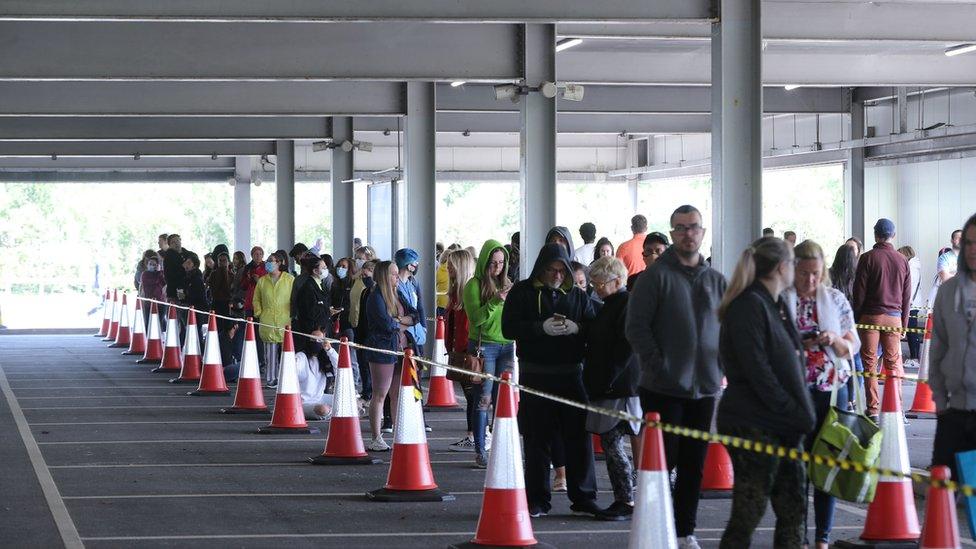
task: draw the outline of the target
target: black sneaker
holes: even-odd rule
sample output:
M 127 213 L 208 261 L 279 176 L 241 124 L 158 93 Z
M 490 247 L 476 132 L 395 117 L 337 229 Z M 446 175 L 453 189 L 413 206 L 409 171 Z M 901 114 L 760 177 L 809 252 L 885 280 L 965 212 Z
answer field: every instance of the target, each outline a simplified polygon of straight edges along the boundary
M 611 521 L 623 521 L 630 520 L 633 513 L 633 506 L 618 501 L 614 501 L 607 509 L 604 509 L 598 517 L 602 520 Z
M 587 500 L 582 502 L 572 504 L 570 508 L 573 515 L 580 516 L 589 516 L 595 518 L 600 518 L 603 512 L 603 510 L 592 500 Z
M 543 517 L 548 515 L 548 511 L 544 510 L 540 508 L 529 508 L 529 514 L 531 518 L 536 518 Z

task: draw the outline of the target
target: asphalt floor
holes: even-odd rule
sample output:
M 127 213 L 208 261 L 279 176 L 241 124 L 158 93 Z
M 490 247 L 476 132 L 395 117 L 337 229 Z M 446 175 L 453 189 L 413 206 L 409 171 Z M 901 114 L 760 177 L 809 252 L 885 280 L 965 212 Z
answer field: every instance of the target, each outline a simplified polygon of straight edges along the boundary
M 304 459 L 322 453 L 328 422 L 315 422 L 321 434 L 268 436 L 255 433 L 271 416 L 228 416 L 217 413 L 234 397 L 186 397 L 192 386 L 168 384 L 169 375 L 149 373 L 151 366 L 141 365 L 91 335 L 0 335 L 0 462 L 4 463 L 0 499 L 0 545 L 15 547 L 272 547 L 284 543 L 296 547 L 441 547 L 471 539 L 477 526 L 485 472 L 473 467 L 473 454 L 450 452 L 447 446 L 464 435 L 465 423 L 462 409 L 426 413 L 432 431 L 428 436 L 433 471 L 440 488 L 457 496 L 455 501 L 443 503 L 380 503 L 367 500 L 363 493 L 384 486 L 390 453 L 375 453 L 385 463 L 371 466 L 320 467 L 307 464 Z M 561 548 L 625 547 L 630 524 L 604 522 L 570 515 L 566 494 L 555 494 L 550 516 L 531 520 L 537 539 Z M 730 513 L 730 499 L 710 499 L 700 502 L 697 535 L 702 547 L 716 547 Z M 928 466 L 935 421 L 915 418 L 906 429 L 912 467 Z M 834 539 L 856 538 L 863 528 L 866 505 L 839 503 L 835 518 Z M 753 539 L 753 547 L 771 547 L 774 516 L 769 509 Z M 613 501 L 604 463 L 596 462 L 601 506 Z M 912 403 L 914 384 L 904 385 L 903 402 Z M 264 393 L 269 406 L 275 401 L 272 389 Z M 920 498 L 916 504 L 920 515 L 925 507 Z M 964 537 L 970 533 L 959 516 Z

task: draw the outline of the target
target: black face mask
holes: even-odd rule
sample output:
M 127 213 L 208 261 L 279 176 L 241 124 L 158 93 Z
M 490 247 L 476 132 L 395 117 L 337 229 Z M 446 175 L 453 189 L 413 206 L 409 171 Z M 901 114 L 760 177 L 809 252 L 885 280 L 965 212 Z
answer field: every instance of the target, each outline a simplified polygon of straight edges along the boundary
M 306 353 L 310 356 L 314 356 L 319 354 L 324 348 L 321 342 L 314 341 L 310 341 L 307 346 Z

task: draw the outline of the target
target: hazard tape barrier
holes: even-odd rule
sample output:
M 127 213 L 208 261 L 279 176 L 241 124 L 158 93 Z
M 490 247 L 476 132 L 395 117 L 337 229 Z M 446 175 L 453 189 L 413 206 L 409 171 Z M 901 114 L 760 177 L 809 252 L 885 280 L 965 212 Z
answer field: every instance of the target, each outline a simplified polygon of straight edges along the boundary
M 708 442 L 717 442 L 729 447 L 810 463 L 843 469 L 889 477 L 906 478 L 915 483 L 940 488 L 952 489 L 968 497 L 976 496 L 976 487 L 951 480 L 937 480 L 923 474 L 914 472 L 908 473 L 880 467 L 867 467 L 860 463 L 812 453 L 803 450 L 670 424 L 658 421 L 649 421 L 622 411 L 599 407 L 579 402 L 522 385 L 497 376 L 481 372 L 477 372 L 415 356 L 413 362 L 441 368 L 509 385 L 520 391 L 586 411 L 597 413 L 629 422 L 636 422 L 646 426 L 659 428 L 666 433 Z M 402 357 L 404 353 L 374 348 L 351 342 L 344 342 L 350 347 Z M 163 304 L 186 310 L 191 308 L 139 296 L 141 300 Z M 215 317 L 242 323 L 241 318 L 216 315 Z M 323 337 L 324 342 L 340 344 L 340 340 Z M 279 329 L 277 326 L 253 322 L 254 326 L 262 326 Z M 293 334 L 312 338 L 311 334 L 292 331 Z
M 925 334 L 926 330 L 923 328 L 908 328 L 884 326 L 865 324 L 857 324 L 854 326 L 858 329 L 885 332 L 914 333 Z

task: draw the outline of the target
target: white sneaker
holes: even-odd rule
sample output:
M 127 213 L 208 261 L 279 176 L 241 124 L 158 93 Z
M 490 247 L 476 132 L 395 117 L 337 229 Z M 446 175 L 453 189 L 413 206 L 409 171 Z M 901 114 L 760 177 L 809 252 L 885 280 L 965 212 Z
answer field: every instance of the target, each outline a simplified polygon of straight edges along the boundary
M 448 446 L 450 451 L 459 452 L 474 452 L 475 446 L 473 438 L 469 436 L 465 436 L 465 437 L 454 443 Z
M 679 549 L 701 549 L 694 535 L 692 535 L 682 538 L 678 538 L 678 545 Z
M 485 444 L 484 442 L 485 450 L 486 452 L 490 450 L 491 449 L 492 439 L 492 435 L 490 431 L 486 432 L 485 439 Z
M 390 450 L 389 445 L 381 438 L 377 438 L 379 439 L 374 439 L 367 444 L 366 447 L 367 450 L 381 452 Z

